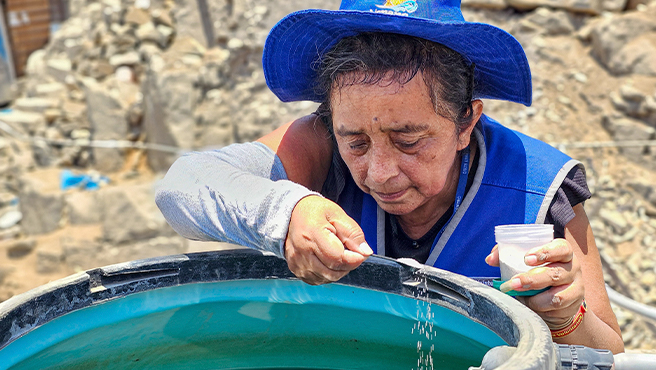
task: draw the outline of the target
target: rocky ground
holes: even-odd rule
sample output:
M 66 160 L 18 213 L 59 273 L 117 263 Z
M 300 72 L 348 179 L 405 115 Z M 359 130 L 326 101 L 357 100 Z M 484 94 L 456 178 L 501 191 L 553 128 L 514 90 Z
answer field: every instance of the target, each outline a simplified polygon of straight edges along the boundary
M 266 88 L 259 61 L 267 31 L 283 15 L 300 8 L 338 8 L 339 1 L 214 1 L 201 13 L 196 0 L 71 0 L 71 16 L 44 49 L 31 55 L 27 75 L 20 83 L 21 94 L 1 116 L 0 167 L 0 300 L 76 271 L 139 258 L 226 247 L 215 243 L 192 243 L 177 236 L 166 223 L 153 202 L 152 185 L 181 151 L 252 140 L 289 120 L 314 110 L 314 103 L 281 104 Z M 486 100 L 486 113 L 506 125 L 550 143 L 585 163 L 593 198 L 585 204 L 603 259 L 606 280 L 611 287 L 641 302 L 656 306 L 656 101 L 656 1 L 617 0 L 464 0 L 466 19 L 494 24 L 513 34 L 524 46 L 533 71 L 534 102 L 531 107 Z M 628 349 L 656 349 L 656 327 L 629 312 L 615 308 Z M 91 183 L 106 175 L 110 182 L 94 192 L 80 187 L 62 190 L 60 183 L 63 169 L 70 169 Z

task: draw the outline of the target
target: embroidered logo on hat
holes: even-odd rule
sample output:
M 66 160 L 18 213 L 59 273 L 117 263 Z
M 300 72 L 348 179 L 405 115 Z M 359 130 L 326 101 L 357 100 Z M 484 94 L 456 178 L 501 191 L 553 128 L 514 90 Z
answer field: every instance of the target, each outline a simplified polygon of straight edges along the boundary
M 414 13 L 418 8 L 418 3 L 413 0 L 386 0 L 385 5 L 376 5 L 377 8 L 386 12 L 392 12 L 389 14 L 399 14 L 407 13 L 405 14 Z

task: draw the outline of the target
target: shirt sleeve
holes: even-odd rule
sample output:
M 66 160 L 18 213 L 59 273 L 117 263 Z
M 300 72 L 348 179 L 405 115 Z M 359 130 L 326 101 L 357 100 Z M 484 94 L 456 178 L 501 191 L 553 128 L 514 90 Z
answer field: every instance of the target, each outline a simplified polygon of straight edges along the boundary
M 570 222 L 575 216 L 573 208 L 576 205 L 584 202 L 592 196 L 587 184 L 584 168 L 576 165 L 568 174 L 559 188 L 549 208 L 545 219 L 545 223 L 549 223 L 554 225 L 554 237 L 559 238 L 564 238 L 564 231 L 566 224 Z
M 254 143 L 234 144 L 218 150 L 188 153 L 177 159 L 162 180 L 156 182 L 155 201 L 171 227 L 182 236 L 195 240 L 229 242 L 272 253 L 284 259 L 284 245 L 293 208 L 303 197 L 319 194 L 288 180 L 280 158 L 269 148 L 258 142 Z

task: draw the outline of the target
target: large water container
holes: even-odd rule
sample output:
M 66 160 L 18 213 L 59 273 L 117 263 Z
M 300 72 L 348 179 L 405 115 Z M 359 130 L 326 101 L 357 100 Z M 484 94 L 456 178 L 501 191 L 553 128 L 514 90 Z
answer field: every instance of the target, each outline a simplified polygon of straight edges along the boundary
M 296 279 L 288 269 L 284 260 L 252 250 L 236 250 L 172 256 L 124 263 L 82 272 L 14 297 L 0 304 L 0 369 L 301 369 L 463 369 L 479 365 L 485 353 L 492 347 L 507 344 L 518 348 L 499 369 L 554 369 L 556 355 L 548 330 L 539 317 L 512 298 L 467 278 L 430 267 L 417 267 L 374 256 L 337 283 L 320 286 L 310 286 Z

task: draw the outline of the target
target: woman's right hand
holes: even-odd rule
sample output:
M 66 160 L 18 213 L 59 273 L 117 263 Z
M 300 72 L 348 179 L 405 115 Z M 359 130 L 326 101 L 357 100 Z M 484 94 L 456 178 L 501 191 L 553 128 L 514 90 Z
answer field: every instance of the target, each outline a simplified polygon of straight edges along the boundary
M 297 203 L 292 213 L 285 245 L 285 255 L 289 268 L 298 278 L 311 285 L 318 285 L 337 281 L 357 267 L 373 253 L 365 240 L 363 231 L 357 223 L 345 213 L 343 209 L 335 203 L 327 199 L 317 196 L 307 196 Z

